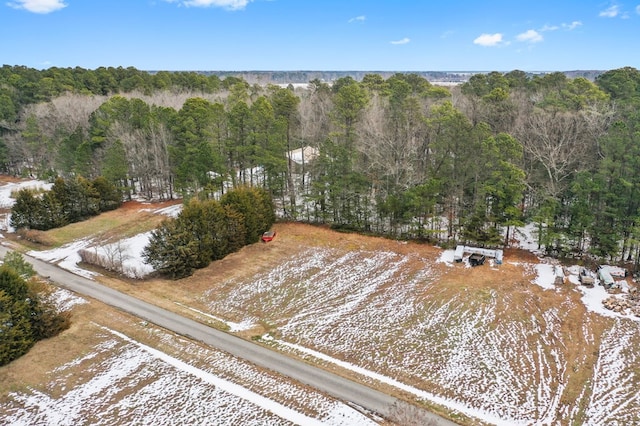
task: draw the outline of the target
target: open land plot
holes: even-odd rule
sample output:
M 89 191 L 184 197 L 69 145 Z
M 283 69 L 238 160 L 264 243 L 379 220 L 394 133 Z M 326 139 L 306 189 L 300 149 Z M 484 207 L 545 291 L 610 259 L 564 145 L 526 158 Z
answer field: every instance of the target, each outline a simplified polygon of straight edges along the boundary
M 97 302 L 84 303 L 73 307 L 73 327 L 55 338 L 38 343 L 27 355 L 0 369 L 0 409 L 2 424 L 21 425 L 131 424 L 274 425 L 372 425 L 380 423 L 345 404 L 307 387 L 261 369 L 225 353 L 197 343 L 116 311 Z
M 193 300 L 180 302 L 234 324 L 245 324 L 245 334 L 264 337 L 267 343 L 334 368 L 346 368 L 374 386 L 390 386 L 452 416 L 462 423 L 473 424 L 476 417 L 494 424 L 568 423 L 599 424 L 606 422 L 634 423 L 640 408 L 634 389 L 639 379 L 633 347 L 640 342 L 640 323 L 629 318 L 608 319 L 587 310 L 582 300 L 584 290 L 572 284 L 550 289 L 536 284 L 538 259 L 525 252 L 510 251 L 504 265 L 474 268 L 437 262 L 443 251 L 434 247 L 341 233 L 299 224 L 279 224 L 277 242 L 249 247 L 201 271 L 183 283 Z M 312 350 L 334 361 L 310 355 Z
M 179 282 L 160 279 L 127 280 L 104 273 L 95 278 L 127 293 L 305 359 L 426 406 L 464 424 L 639 424 L 640 404 L 636 390 L 640 381 L 637 350 L 640 340 L 640 323 L 627 314 L 607 317 L 593 311 L 585 300 L 590 292 L 605 291 L 601 288 L 585 289 L 572 282 L 561 286 L 542 285 L 540 259 L 519 249 L 505 251 L 505 264 L 471 268 L 443 261 L 442 248 L 337 232 L 304 224 L 282 223 L 275 225 L 279 237 L 268 244 L 260 243 L 247 247 Z M 138 221 L 150 211 L 144 207 L 126 213 L 129 220 Z M 88 222 L 85 238 L 89 238 L 92 222 Z

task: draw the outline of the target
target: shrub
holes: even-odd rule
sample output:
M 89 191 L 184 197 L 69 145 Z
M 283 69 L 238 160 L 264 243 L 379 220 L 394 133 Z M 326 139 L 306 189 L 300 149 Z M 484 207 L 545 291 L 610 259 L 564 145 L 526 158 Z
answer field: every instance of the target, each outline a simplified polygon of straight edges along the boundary
M 37 341 L 54 336 L 68 327 L 70 322 L 68 315 L 60 315 L 52 304 L 42 299 L 32 286 L 17 272 L 6 264 L 0 267 L 0 337 L 0 366 L 7 364 L 26 353 Z
M 243 188 L 226 193 L 220 201 L 192 199 L 184 208 L 177 218 L 165 220 L 152 233 L 148 244 L 143 251 L 143 258 L 158 271 L 175 279 L 191 275 L 195 269 L 203 268 L 213 260 L 221 259 L 230 253 L 238 250 L 244 245 L 257 242 L 261 234 L 270 228 L 275 220 L 273 203 L 266 192 L 253 188 Z

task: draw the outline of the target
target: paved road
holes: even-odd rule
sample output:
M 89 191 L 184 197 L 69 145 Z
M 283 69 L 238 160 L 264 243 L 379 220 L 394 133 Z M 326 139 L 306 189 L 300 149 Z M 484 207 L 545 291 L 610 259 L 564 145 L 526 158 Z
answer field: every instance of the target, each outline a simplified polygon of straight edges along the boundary
M 56 266 L 30 257 L 24 256 L 41 276 L 48 276 L 50 280 L 62 287 L 82 295 L 90 297 L 184 336 L 200 341 L 265 368 L 272 370 L 315 388 L 344 401 L 349 401 L 361 407 L 386 417 L 390 414 L 394 403 L 400 403 L 397 399 L 386 394 L 284 355 L 275 351 L 213 328 L 97 283 L 64 270 Z M 434 414 L 425 412 L 425 416 L 430 416 L 429 425 L 447 426 L 455 424 Z M 0 255 L 4 256 L 8 248 L 0 245 Z

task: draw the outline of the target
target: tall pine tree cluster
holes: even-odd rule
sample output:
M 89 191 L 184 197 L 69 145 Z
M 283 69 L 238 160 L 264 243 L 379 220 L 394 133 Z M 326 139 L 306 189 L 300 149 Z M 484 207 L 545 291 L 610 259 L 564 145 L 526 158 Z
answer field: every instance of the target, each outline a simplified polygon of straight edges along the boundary
M 122 195 L 113 184 L 101 177 L 89 181 L 81 177 L 68 180 L 57 178 L 51 190 L 38 194 L 29 189 L 21 189 L 16 196 L 16 202 L 12 208 L 11 225 L 16 229 L 25 228 L 39 230 L 47 230 L 84 220 L 99 213 L 117 208 L 122 202 Z
M 191 199 L 177 217 L 165 220 L 152 233 L 149 243 L 145 248 L 143 254 L 144 259 L 161 273 L 176 279 L 189 276 L 197 269 L 207 266 L 211 261 L 221 259 L 230 253 L 237 251 L 245 245 L 257 242 L 262 234 L 271 227 L 275 220 L 274 205 L 267 191 L 253 187 L 240 187 L 224 194 L 219 201 L 211 199 L 205 200 Z

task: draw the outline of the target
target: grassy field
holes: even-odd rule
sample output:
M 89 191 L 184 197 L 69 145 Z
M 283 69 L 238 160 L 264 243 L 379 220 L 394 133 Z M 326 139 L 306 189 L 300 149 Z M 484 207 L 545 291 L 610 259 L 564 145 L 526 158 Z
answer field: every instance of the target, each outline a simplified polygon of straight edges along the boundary
M 183 280 L 173 281 L 156 278 L 135 281 L 104 273 L 96 279 L 119 290 L 323 366 L 429 408 L 463 424 L 640 424 L 640 400 L 636 392 L 640 381 L 636 349 L 640 343 L 640 322 L 628 317 L 607 317 L 588 311 L 581 299 L 584 290 L 570 283 L 550 290 L 534 284 L 537 257 L 519 250 L 506 250 L 504 265 L 472 268 L 440 261 L 443 250 L 430 246 L 336 232 L 325 228 L 295 223 L 280 223 L 275 226 L 279 236 L 271 243 L 250 245 Z M 0 410 L 11 405 L 11 392 L 26 392 L 30 389 L 56 393 L 47 386 L 57 368 L 100 347 L 108 335 L 100 327 L 117 330 L 144 344 L 157 347 L 156 331 L 110 309 L 96 309 L 92 304 L 75 306 L 73 328 L 57 338 L 38 344 L 25 358 L 0 369 Z M 148 206 L 131 204 L 125 209 L 46 234 L 59 245 L 97 234 L 111 239 L 150 229 L 163 218 L 148 211 Z M 171 339 L 164 337 L 160 346 L 165 351 L 190 360 L 189 342 L 163 347 Z M 89 378 L 76 378 L 70 373 L 64 389 L 74 388 Z M 137 388 L 122 387 L 119 398 L 128 398 Z M 317 416 L 321 409 L 298 409 Z M 245 377 L 245 386 L 261 387 Z M 103 350 L 100 357 L 109 357 L 110 350 Z

